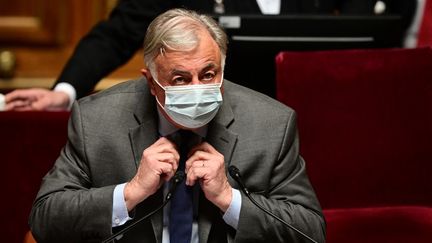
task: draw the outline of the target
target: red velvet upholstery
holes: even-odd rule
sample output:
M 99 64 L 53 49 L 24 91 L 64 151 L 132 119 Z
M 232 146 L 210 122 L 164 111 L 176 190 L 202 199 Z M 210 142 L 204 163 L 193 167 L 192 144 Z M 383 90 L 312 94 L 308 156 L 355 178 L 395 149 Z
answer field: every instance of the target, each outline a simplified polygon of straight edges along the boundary
M 428 49 L 392 49 L 388 50 L 349 50 L 310 52 L 283 52 L 276 57 L 277 75 L 277 99 L 297 110 L 301 152 L 307 163 L 310 178 L 325 212 L 328 222 L 328 242 L 429 242 L 432 238 L 431 210 L 432 202 L 432 85 L 432 51 Z M 419 241 L 408 240 L 410 236 L 415 237 L 415 232 L 420 232 Z M 400 232 L 406 227 L 408 232 Z M 428 240 L 423 239 L 427 234 Z
M 0 222 L 0 228 L 2 233 L 0 242 L 17 243 L 23 241 L 25 235 L 29 228 L 27 222 L 33 200 L 35 199 L 42 178 L 52 166 L 66 140 L 67 130 L 67 122 L 69 113 L 65 112 L 0 112 L 0 157 L 2 172 L 0 179 L 0 185 L 3 185 L 2 198 L 0 201 L 0 206 L 2 213 L 2 219 Z
M 368 208 L 346 209 L 334 209 L 324 210 L 327 222 L 327 243 L 338 242 L 361 243 L 380 242 L 403 243 L 430 243 L 432 239 L 432 210 L 428 207 L 386 207 Z
M 418 47 L 432 47 L 432 0 L 424 0 L 425 2 L 424 10 L 420 26 L 420 28 L 418 36 Z

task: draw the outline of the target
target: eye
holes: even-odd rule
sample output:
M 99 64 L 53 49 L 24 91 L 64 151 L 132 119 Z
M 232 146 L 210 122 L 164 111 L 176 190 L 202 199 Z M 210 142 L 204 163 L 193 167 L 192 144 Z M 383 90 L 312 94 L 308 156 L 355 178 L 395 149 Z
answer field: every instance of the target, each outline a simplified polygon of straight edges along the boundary
M 215 73 L 213 72 L 208 72 L 204 74 L 202 78 L 202 80 L 208 82 L 208 81 L 212 81 L 214 79 L 215 75 Z
M 172 80 L 172 85 L 181 85 L 187 83 L 187 79 L 185 77 L 181 76 L 176 76 L 178 77 L 174 77 Z

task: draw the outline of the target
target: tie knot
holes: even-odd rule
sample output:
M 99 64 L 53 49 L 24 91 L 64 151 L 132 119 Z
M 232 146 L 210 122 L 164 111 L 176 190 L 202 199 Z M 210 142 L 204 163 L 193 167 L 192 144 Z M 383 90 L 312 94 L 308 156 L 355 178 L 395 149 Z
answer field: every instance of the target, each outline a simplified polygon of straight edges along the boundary
M 188 151 L 194 146 L 199 143 L 200 139 L 200 136 L 189 130 L 180 130 L 179 133 L 179 137 L 180 137 L 179 141 L 180 143 L 180 147 L 184 150 Z
M 179 130 L 167 136 L 167 138 L 177 145 L 179 149 L 182 145 L 183 146 L 190 143 L 187 141 L 190 141 L 193 136 L 193 132 L 186 130 Z
M 184 142 L 182 141 L 187 141 L 191 139 L 192 137 L 193 139 L 194 133 L 192 131 L 188 130 L 182 130 L 184 129 L 178 131 L 180 136 L 181 141 Z

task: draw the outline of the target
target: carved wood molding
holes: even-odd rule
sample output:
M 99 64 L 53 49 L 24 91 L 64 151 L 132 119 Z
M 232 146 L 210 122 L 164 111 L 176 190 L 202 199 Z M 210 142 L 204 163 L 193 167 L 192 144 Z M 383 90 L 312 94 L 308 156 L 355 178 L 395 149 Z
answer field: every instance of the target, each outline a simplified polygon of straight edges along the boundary
M 8 44 L 17 45 L 25 44 L 32 45 L 54 45 L 59 44 L 64 40 L 62 31 L 65 31 L 66 19 L 66 0 L 36 0 L 32 2 L 37 7 L 32 11 L 24 14 L 11 12 L 6 15 L 0 16 L 0 42 Z
M 16 67 L 10 80 L 0 80 L 0 90 L 9 89 L 35 87 L 42 87 L 49 88 L 59 74 L 80 39 L 93 27 L 96 22 L 108 17 L 112 9 L 117 4 L 118 0 L 6 0 L 0 0 L 0 37 L 0 50 L 12 51 L 16 58 Z M 108 87 L 113 83 L 139 77 L 141 75 L 139 70 L 143 67 L 142 53 L 139 52 L 126 64 L 107 77 L 108 81 L 103 81 L 101 85 L 96 88 L 99 90 Z

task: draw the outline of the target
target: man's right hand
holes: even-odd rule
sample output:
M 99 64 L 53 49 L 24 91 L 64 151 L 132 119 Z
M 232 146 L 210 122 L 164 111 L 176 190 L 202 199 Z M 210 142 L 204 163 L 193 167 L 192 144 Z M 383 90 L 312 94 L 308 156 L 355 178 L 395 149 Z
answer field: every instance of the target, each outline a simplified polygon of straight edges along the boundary
M 29 89 L 18 89 L 11 92 L 5 95 L 5 99 L 6 103 L 5 110 L 8 111 L 12 110 L 21 111 L 29 111 L 34 110 L 38 111 L 45 110 L 67 110 L 69 105 L 69 97 L 66 93 L 59 91 L 54 91 L 46 89 L 38 88 L 33 88 Z
M 164 137 L 160 137 L 156 142 L 146 149 L 144 150 L 137 173 L 130 182 L 127 183 L 124 190 L 124 195 L 126 204 L 128 211 L 131 211 L 136 205 L 144 200 L 148 197 L 156 192 L 165 181 L 169 181 L 174 175 L 178 167 L 180 156 L 176 148 L 176 145 L 171 141 Z

